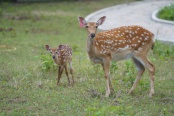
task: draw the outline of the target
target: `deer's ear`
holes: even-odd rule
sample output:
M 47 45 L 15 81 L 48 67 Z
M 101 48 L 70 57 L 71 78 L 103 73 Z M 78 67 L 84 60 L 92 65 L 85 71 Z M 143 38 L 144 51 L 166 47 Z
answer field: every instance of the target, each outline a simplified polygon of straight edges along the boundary
M 50 50 L 50 49 L 49 45 L 45 45 L 46 50 Z
M 78 19 L 80 27 L 84 27 L 88 24 L 87 23 L 83 17 L 78 17 Z
M 102 25 L 106 18 L 106 16 L 101 17 L 97 22 L 98 27 L 100 25 Z

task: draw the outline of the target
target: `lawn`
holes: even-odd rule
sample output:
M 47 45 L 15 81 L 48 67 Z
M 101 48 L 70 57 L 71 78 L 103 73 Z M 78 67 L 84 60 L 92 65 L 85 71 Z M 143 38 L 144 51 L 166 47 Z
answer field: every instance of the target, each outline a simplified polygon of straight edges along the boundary
M 148 94 L 150 86 L 149 76 L 146 71 L 132 96 L 127 94 L 132 85 L 136 75 L 136 70 L 131 60 L 117 62 L 113 62 L 111 68 L 111 77 L 115 92 L 108 98 L 105 98 L 105 81 L 102 69 L 100 65 L 95 65 L 89 61 L 86 51 L 86 31 L 80 28 L 77 19 L 78 16 L 86 16 L 92 12 L 109 6 L 129 2 L 136 0 L 99 0 L 94 1 L 54 2 L 36 3 L 24 3 L 16 4 L 4 3 L 0 5 L 0 115 L 3 116 L 45 115 L 74 116 L 92 116 L 116 116 L 170 116 L 174 115 L 174 50 L 173 46 L 163 44 L 157 41 L 154 50 L 149 53 L 149 58 L 154 64 L 156 68 L 155 83 L 155 94 L 152 98 L 148 98 Z M 52 61 L 49 53 L 45 50 L 44 45 L 47 44 L 53 47 L 67 43 L 73 48 L 73 63 L 75 83 L 74 85 L 68 85 L 67 79 L 65 74 L 62 75 L 60 86 L 56 86 L 57 72 L 57 68 Z

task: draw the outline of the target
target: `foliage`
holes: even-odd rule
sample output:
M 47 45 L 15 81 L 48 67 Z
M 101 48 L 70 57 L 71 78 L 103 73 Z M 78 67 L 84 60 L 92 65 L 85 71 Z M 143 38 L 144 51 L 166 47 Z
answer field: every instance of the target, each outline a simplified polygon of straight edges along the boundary
M 127 60 L 129 61 L 125 61 L 125 65 L 126 69 L 124 73 L 127 78 L 124 78 L 123 81 L 126 82 L 131 83 L 131 85 L 133 85 L 134 79 L 136 78 L 134 78 L 136 74 L 135 71 L 136 73 L 135 68 L 135 66 L 131 60 Z
M 159 11 L 158 13 L 158 17 L 162 19 L 174 21 L 174 4 L 170 4 L 172 5 L 166 6 Z
M 41 61 L 42 61 L 41 64 L 40 68 L 44 71 L 47 71 L 52 72 L 57 70 L 57 63 L 56 65 L 51 56 L 52 55 L 43 54 L 42 54 L 39 56 Z
M 118 66 L 117 62 L 113 62 L 112 61 L 111 66 L 110 72 L 113 73 L 116 71 L 117 71 L 118 67 Z

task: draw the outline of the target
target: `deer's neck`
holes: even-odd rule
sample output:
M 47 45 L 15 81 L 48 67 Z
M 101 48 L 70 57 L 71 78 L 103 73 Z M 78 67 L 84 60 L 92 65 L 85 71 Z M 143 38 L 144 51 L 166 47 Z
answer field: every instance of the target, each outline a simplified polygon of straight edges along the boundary
M 95 53 L 94 44 L 95 38 L 91 39 L 92 38 L 87 38 L 87 51 L 89 56 L 96 54 Z
M 88 38 L 87 41 L 87 49 L 88 55 L 91 61 L 98 64 L 104 63 L 103 62 L 102 58 L 97 55 L 96 52 L 97 52 L 95 48 L 94 41 L 95 43 L 95 38 L 92 39 Z

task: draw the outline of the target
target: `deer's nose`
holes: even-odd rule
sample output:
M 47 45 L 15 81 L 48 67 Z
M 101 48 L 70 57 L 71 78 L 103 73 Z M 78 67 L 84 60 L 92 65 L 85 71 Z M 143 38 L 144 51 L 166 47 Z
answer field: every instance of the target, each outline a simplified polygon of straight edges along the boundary
M 54 60 L 55 58 L 55 56 L 51 56 L 53 57 Z
M 95 33 L 91 33 L 91 37 L 94 38 L 95 37 Z

